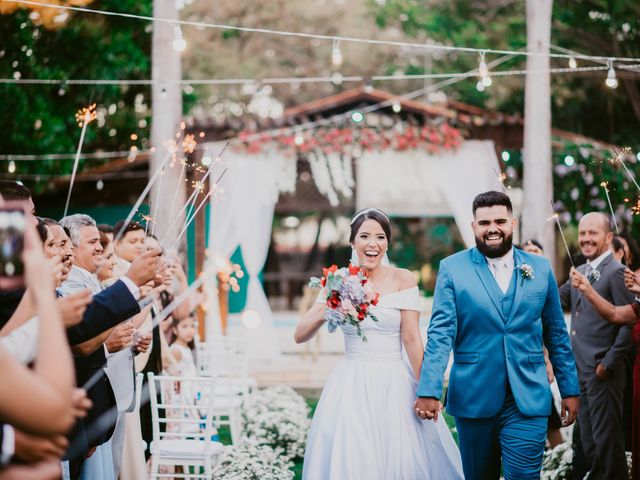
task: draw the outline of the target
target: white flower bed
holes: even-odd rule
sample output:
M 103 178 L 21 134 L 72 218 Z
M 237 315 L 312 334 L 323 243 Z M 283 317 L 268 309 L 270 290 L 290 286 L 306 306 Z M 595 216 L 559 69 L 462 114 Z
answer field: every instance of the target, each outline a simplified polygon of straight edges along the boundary
M 564 442 L 556 447 L 552 450 L 547 450 L 544 454 L 542 467 L 541 480 L 566 480 L 573 479 L 573 452 L 571 442 Z M 632 460 L 631 453 L 627 451 L 627 461 L 629 472 L 629 478 L 631 475 L 631 470 Z
M 249 442 L 245 442 L 238 445 L 225 447 L 224 453 L 220 463 L 213 473 L 213 480 L 293 480 L 295 474 L 289 469 L 290 465 L 286 460 L 275 453 L 270 447 L 266 446 L 255 445 Z
M 309 409 L 304 398 L 289 387 L 283 386 L 276 386 L 257 391 L 250 396 L 243 408 L 243 438 L 259 445 L 266 445 L 271 447 L 277 455 L 288 461 L 303 457 L 307 435 L 310 424 Z

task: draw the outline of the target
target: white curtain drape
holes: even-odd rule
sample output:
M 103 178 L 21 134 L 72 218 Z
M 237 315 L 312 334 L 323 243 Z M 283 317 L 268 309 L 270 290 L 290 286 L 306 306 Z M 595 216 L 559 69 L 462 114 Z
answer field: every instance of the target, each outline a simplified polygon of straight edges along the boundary
M 453 216 L 465 243 L 469 247 L 476 243 L 471 229 L 472 213 L 472 200 L 479 193 L 490 190 L 502 190 L 503 187 L 498 180 L 500 168 L 492 141 L 470 140 L 465 142 L 455 151 L 431 155 L 419 150 L 412 150 L 404 152 L 385 151 L 381 152 L 367 152 L 358 160 L 356 208 L 378 207 L 393 216 Z
M 273 322 L 273 316 L 267 299 L 258 277 L 264 265 L 270 243 L 274 210 L 278 195 L 278 175 L 280 171 L 281 157 L 276 151 L 268 154 L 246 156 L 241 152 L 228 149 L 224 156 L 224 163 L 228 166 L 228 170 L 220 183 L 223 192 L 211 200 L 208 263 L 207 276 L 208 302 L 206 326 L 209 335 L 220 335 L 219 305 L 215 289 L 216 276 L 220 259 L 227 259 L 237 247 L 241 247 L 248 279 L 247 296 L 245 311 L 255 311 L 261 322 L 254 329 L 241 325 L 242 335 L 246 337 L 248 355 L 253 358 L 272 358 L 280 354 Z M 220 150 L 222 143 L 208 144 L 209 152 L 216 152 Z M 222 171 L 223 166 L 214 168 L 211 178 L 216 179 Z
M 238 195 L 236 209 L 238 216 L 237 220 L 241 250 L 249 279 L 245 311 L 253 311 L 257 313 L 261 323 L 255 328 L 246 328 L 247 351 L 251 357 L 253 351 L 258 358 L 272 358 L 278 355 L 279 351 L 273 320 L 272 312 L 263 288 L 258 277 L 265 263 L 271 239 L 272 225 L 275 205 L 278 197 L 277 181 L 278 165 L 277 156 L 272 153 L 256 159 L 240 159 L 237 166 L 242 177 L 243 195 Z

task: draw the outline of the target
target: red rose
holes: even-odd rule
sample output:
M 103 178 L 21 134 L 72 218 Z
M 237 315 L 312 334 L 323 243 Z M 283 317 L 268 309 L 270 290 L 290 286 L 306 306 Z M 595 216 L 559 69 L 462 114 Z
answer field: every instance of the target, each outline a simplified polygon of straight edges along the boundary
M 350 276 L 351 275 L 356 275 L 359 273 L 360 269 L 359 267 L 351 264 L 349 264 L 349 268 L 348 266 Z
M 368 304 L 364 303 L 359 306 L 360 310 L 362 313 L 366 313 L 368 308 Z
M 357 317 L 359 321 L 363 321 L 365 317 L 365 313 L 361 312 L 360 312 Z
M 323 277 L 321 280 L 321 286 L 324 287 L 325 287 L 326 283 L 326 277 Z
M 375 306 L 378 304 L 379 298 L 380 297 L 379 293 L 376 293 L 375 297 L 371 300 L 371 304 Z

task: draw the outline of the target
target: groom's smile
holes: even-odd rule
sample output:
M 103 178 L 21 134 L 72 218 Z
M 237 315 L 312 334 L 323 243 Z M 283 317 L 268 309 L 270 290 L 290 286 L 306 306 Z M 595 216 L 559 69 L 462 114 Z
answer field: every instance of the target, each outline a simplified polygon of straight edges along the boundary
M 499 205 L 495 205 L 490 207 L 481 207 L 476 210 L 472 226 L 474 233 L 478 250 L 484 255 L 489 258 L 497 258 L 503 256 L 512 248 L 513 230 L 515 225 L 515 221 L 512 215 L 505 206 Z

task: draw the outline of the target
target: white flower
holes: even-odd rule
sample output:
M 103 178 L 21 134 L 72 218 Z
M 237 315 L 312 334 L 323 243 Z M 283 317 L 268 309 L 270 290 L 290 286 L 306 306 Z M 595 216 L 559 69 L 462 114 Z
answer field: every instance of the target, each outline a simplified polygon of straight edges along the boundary
M 525 279 L 529 280 L 535 278 L 534 273 L 533 267 L 527 263 L 523 263 L 516 267 L 521 273 L 521 287 L 524 282 Z
M 266 445 L 270 447 L 287 461 L 303 457 L 308 430 L 310 426 L 309 409 L 304 398 L 289 387 L 283 386 L 276 386 L 257 391 L 249 397 L 243 409 L 243 439 L 261 445 Z
M 598 281 L 601 277 L 601 275 L 600 271 L 596 269 L 592 269 L 589 273 L 588 276 L 588 281 L 589 279 L 590 283 L 594 283 Z

